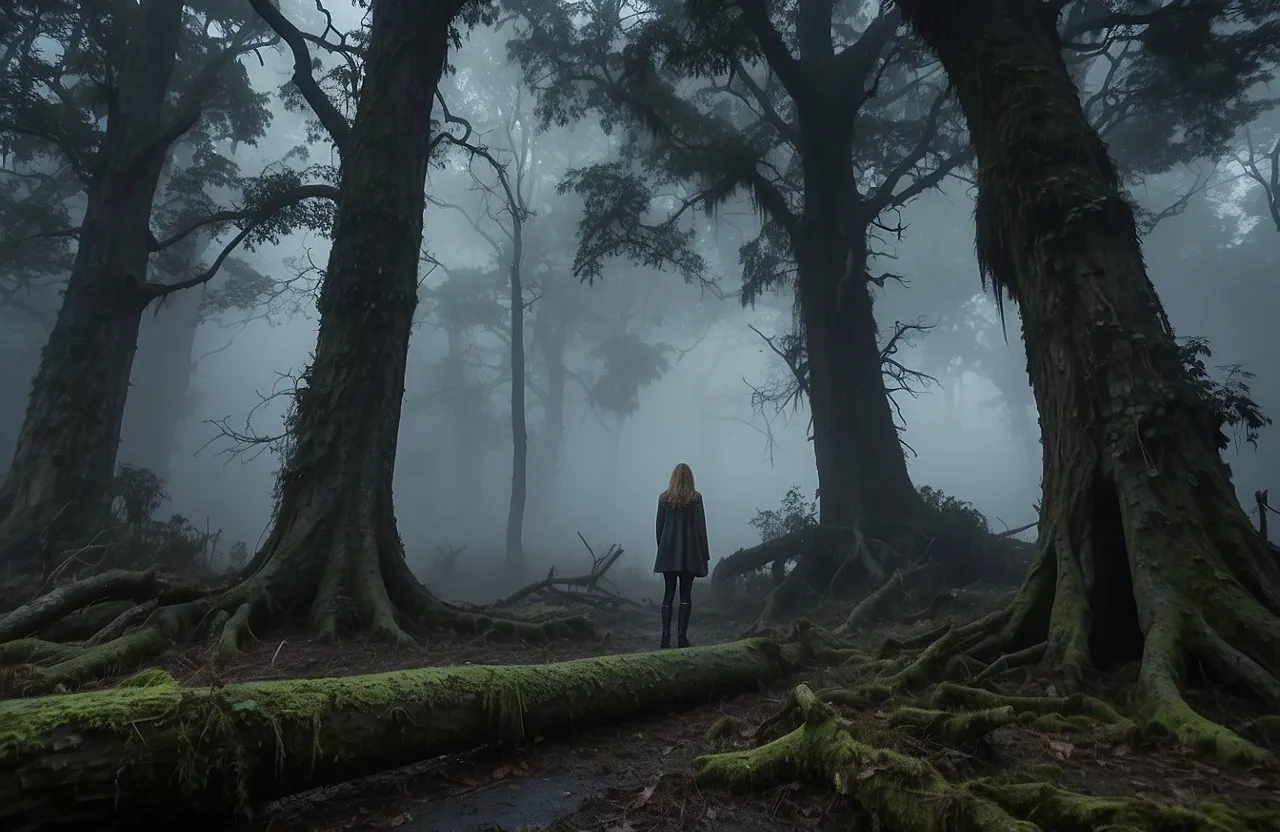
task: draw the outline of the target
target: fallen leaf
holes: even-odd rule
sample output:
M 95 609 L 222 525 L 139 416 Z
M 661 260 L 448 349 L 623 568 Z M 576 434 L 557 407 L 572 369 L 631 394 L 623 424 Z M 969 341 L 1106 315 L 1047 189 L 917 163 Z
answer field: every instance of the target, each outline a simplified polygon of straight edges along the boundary
M 1254 789 L 1262 787 L 1265 781 L 1257 777 L 1250 777 L 1240 782 L 1240 785 L 1245 788 Z
M 657 785 L 651 785 L 644 788 L 632 805 L 632 808 L 638 808 L 646 804 L 651 798 Z
M 408 812 L 404 812 L 390 819 L 387 824 L 390 828 L 395 829 L 401 826 L 412 819 L 412 815 Z
M 669 755 L 674 752 L 676 746 L 668 746 L 663 749 L 661 753 L 664 757 Z
M 512 767 L 508 765 L 504 765 L 494 770 L 491 774 L 491 779 L 496 781 L 504 779 L 512 774 Z
M 864 781 L 869 779 L 879 773 L 886 770 L 882 767 L 872 766 L 861 771 L 858 775 L 857 779 L 860 781 Z
M 1055 740 L 1049 740 L 1048 744 L 1054 755 L 1060 759 L 1064 759 L 1069 758 L 1074 750 L 1074 746 L 1072 744 Z

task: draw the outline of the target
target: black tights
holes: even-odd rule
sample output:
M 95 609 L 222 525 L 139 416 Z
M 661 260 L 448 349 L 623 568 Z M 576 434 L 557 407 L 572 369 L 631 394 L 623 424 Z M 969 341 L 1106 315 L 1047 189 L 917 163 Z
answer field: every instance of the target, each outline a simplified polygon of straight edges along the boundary
M 686 572 L 663 572 L 665 584 L 663 600 L 663 605 L 668 607 L 672 605 L 676 592 L 678 583 L 681 604 L 691 604 L 691 593 L 694 575 Z

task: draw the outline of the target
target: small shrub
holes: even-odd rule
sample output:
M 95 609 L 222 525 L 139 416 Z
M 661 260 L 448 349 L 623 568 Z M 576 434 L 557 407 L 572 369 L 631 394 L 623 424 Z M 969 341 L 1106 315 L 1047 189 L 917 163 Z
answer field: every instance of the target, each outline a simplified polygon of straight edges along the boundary
M 784 495 L 778 509 L 762 510 L 758 509 L 755 516 L 748 523 L 759 532 L 762 543 L 766 543 L 817 525 L 818 521 L 818 510 L 816 492 L 813 500 L 806 500 L 799 486 L 792 486 Z

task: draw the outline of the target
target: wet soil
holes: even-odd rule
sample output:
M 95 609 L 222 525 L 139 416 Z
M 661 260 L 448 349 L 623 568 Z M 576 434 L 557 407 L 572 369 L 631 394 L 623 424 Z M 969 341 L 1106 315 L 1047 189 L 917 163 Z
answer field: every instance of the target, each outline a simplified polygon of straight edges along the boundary
M 514 752 L 489 748 L 433 760 L 267 804 L 231 832 L 293 832 L 394 829 L 409 832 L 648 832 L 652 830 L 704 830 L 708 832 L 782 832 L 786 830 L 874 830 L 880 825 L 820 785 L 790 784 L 746 797 L 699 790 L 692 780 L 692 759 L 701 754 L 754 747 L 756 727 L 780 709 L 794 685 L 804 681 L 816 689 L 848 683 L 847 671 L 829 669 L 804 674 L 774 687 L 645 720 L 630 721 L 573 738 L 539 742 Z M 947 777 L 1030 774 L 1084 793 L 1105 796 L 1136 795 L 1179 806 L 1213 799 L 1272 806 L 1280 819 L 1280 773 L 1272 771 L 1226 771 L 1184 751 L 1155 744 L 1119 745 L 1094 735 L 1045 735 L 1019 725 L 995 731 L 980 748 L 957 749 L 887 725 L 893 703 L 841 715 L 880 727 L 890 745 L 930 761 Z M 248 645 L 234 661 L 218 664 L 204 646 L 171 651 L 161 663 L 184 685 L 200 686 L 252 680 L 350 675 L 416 667 L 473 664 L 531 664 L 656 648 L 660 629 L 657 609 L 593 613 L 598 635 L 591 639 L 533 647 L 456 639 L 435 639 L 416 651 L 398 651 L 366 638 L 321 645 L 299 631 Z M 739 639 L 751 624 L 695 607 L 692 637 L 699 645 Z M 1223 717 L 1248 735 L 1252 711 L 1226 697 L 1208 693 L 1193 703 L 1208 715 Z M 1056 694 L 1054 679 L 1028 671 L 1009 674 L 1007 692 Z M 913 627 L 883 627 L 861 635 L 872 646 L 889 634 L 905 637 L 936 625 L 922 621 Z M 1114 699 L 1132 680 L 1122 674 L 1095 680 L 1097 694 Z M 831 624 L 848 608 L 813 609 L 814 620 Z

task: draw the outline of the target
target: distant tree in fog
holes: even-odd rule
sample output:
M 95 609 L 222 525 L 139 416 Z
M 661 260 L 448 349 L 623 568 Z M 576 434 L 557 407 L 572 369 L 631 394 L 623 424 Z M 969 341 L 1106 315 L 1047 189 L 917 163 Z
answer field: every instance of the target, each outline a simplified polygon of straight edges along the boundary
M 306 186 L 300 173 L 279 166 L 258 178 L 244 179 L 235 163 L 221 152 L 225 145 L 256 141 L 270 121 L 268 97 L 252 90 L 243 60 L 275 39 L 244 6 L 145 2 L 115 6 L 107 16 L 84 4 L 53 2 L 34 5 L 2 46 L 9 66 L 0 89 L 0 134 L 11 175 L 34 181 L 48 177 L 75 182 L 84 194 L 83 219 L 21 243 L 74 238 L 76 246 L 61 304 L 44 348 L 10 470 L 0 491 L 0 562 L 29 561 L 42 534 L 51 540 L 83 538 L 108 514 L 121 426 L 141 319 L 145 308 L 172 293 L 208 282 L 236 245 L 270 240 L 299 223 L 327 224 L 328 212 L 305 203 L 336 194 L 319 169 L 320 183 Z M 201 227 L 215 233 L 234 228 L 233 236 L 207 269 L 170 283 L 149 279 L 150 257 L 173 248 Z M 165 179 L 164 172 L 179 141 L 191 146 L 190 164 Z M 234 194 L 240 207 L 224 209 L 215 197 L 218 191 Z M 45 190 L 47 212 L 56 212 L 57 193 Z

